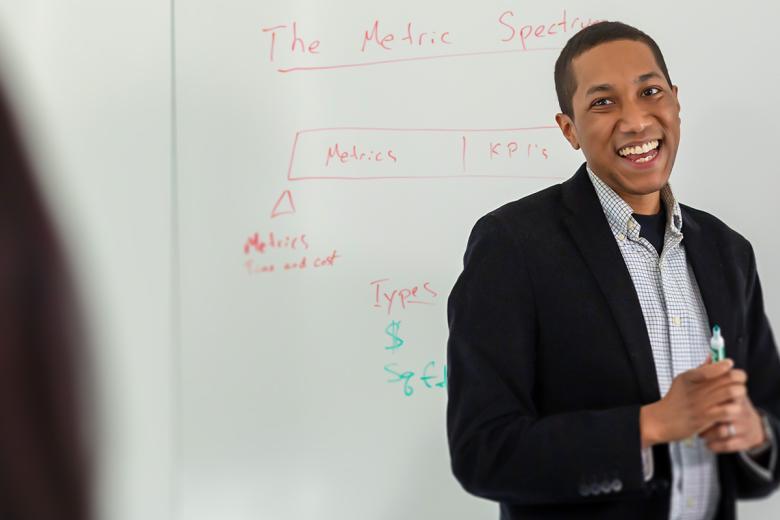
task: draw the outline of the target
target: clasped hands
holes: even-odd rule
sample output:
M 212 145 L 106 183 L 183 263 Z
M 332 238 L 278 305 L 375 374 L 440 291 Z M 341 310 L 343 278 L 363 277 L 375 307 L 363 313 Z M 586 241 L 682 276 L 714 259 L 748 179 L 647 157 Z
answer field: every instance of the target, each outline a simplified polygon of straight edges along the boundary
M 760 416 L 749 398 L 746 387 L 747 375 L 744 370 L 733 368 L 733 361 L 729 358 L 713 364 L 709 355 L 702 364 L 675 377 L 669 390 L 661 400 L 641 408 L 640 415 L 640 425 L 643 448 L 655 444 L 683 440 L 697 434 L 706 441 L 708 448 L 715 453 L 728 453 L 751 449 L 764 443 L 766 439 Z

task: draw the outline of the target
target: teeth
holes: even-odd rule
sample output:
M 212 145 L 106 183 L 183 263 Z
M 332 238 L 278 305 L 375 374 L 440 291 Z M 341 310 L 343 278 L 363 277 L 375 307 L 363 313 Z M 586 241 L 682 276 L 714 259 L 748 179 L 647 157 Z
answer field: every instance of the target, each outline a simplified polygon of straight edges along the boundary
M 624 157 L 627 155 L 636 155 L 646 153 L 651 150 L 656 149 L 659 145 L 659 140 L 652 140 L 652 141 L 645 143 L 641 146 L 625 147 L 619 150 L 618 154 Z

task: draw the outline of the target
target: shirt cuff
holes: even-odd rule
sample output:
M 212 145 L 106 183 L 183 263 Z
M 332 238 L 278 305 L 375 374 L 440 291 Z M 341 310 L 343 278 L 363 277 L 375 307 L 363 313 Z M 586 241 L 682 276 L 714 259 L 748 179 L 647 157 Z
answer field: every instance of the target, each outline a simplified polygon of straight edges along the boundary
M 767 438 L 765 443 L 749 450 L 744 450 L 739 452 L 739 457 L 741 461 L 755 473 L 767 481 L 772 481 L 777 457 L 777 448 L 773 431 L 765 415 L 761 412 L 762 425 L 766 433 Z M 768 467 L 758 461 L 757 458 L 765 454 L 767 449 L 771 449 L 768 460 Z
M 651 446 L 647 448 L 643 448 L 641 453 L 644 478 L 645 483 L 646 482 L 652 479 L 654 471 L 654 465 L 652 449 Z

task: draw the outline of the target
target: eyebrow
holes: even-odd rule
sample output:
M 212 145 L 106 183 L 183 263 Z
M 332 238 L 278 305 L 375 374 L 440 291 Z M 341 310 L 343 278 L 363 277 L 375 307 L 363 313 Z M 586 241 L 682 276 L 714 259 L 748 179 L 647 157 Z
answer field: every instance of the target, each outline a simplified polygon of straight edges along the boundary
M 599 85 L 594 85 L 588 88 L 585 95 L 588 96 L 594 93 L 599 92 L 612 91 L 614 87 L 610 84 L 597 84 Z M 637 77 L 634 81 L 635 84 L 639 84 L 654 78 L 662 79 L 662 76 L 657 72 L 653 71 L 641 75 Z

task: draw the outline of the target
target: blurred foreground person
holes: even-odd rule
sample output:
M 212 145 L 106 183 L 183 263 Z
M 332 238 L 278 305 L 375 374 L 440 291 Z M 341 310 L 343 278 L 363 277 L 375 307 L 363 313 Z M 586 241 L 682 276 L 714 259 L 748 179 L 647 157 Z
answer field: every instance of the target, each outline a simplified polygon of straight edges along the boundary
M 0 88 L 0 518 L 15 520 L 86 520 L 90 518 L 86 463 L 82 440 L 83 423 L 77 407 L 78 397 L 76 371 L 84 360 L 77 356 L 77 329 L 74 325 L 74 301 L 61 248 L 44 208 L 33 178 L 31 167 L 17 133 L 4 92 Z

